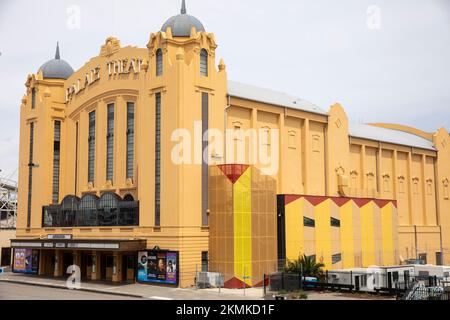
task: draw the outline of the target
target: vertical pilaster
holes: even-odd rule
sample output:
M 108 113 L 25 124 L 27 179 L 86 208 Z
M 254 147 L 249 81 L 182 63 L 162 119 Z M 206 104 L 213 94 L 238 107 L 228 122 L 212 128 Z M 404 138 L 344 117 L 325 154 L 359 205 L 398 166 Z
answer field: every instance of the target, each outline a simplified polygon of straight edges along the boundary
M 101 280 L 101 256 L 99 252 L 97 251 L 92 251 L 92 264 L 91 269 L 92 267 L 91 276 L 91 280 Z
M 309 173 L 310 163 L 311 141 L 309 123 L 309 119 L 305 119 L 304 122 L 302 135 L 303 139 L 303 155 L 302 159 L 303 167 L 302 174 L 304 190 L 304 194 L 307 195 L 309 191 L 310 193 L 309 182 L 310 175 Z
M 413 196 L 411 178 L 412 180 L 412 150 L 408 152 L 407 161 L 407 176 L 406 180 L 407 184 L 409 198 L 408 205 L 409 225 L 415 225 L 416 221 L 414 221 L 413 217 L 412 206 L 413 206 L 412 202 Z
M 41 276 L 45 274 L 46 270 L 46 262 L 45 255 L 43 250 L 40 250 L 39 255 L 39 262 L 38 275 Z
M 427 201 L 426 194 L 427 196 L 426 177 L 425 173 L 426 171 L 426 155 L 424 154 L 422 155 L 421 164 L 421 175 L 420 180 L 422 184 L 422 194 L 421 192 L 422 200 L 422 205 L 423 225 L 426 226 L 428 225 L 427 218 Z
M 114 252 L 113 254 L 114 260 L 113 269 L 112 282 L 121 282 L 122 280 L 122 254 L 121 254 L 118 252 Z
M 63 272 L 63 254 L 61 250 L 56 250 L 55 253 L 55 260 L 54 273 L 54 277 L 62 277 L 64 273 Z
M 278 176 L 278 194 L 285 194 L 286 192 L 286 187 L 284 183 L 285 180 L 283 175 L 284 175 L 284 168 L 286 161 L 286 153 L 285 128 L 285 115 L 283 114 L 279 114 L 279 143 L 278 150 L 280 157 L 279 155 L 278 171 L 279 169 Z

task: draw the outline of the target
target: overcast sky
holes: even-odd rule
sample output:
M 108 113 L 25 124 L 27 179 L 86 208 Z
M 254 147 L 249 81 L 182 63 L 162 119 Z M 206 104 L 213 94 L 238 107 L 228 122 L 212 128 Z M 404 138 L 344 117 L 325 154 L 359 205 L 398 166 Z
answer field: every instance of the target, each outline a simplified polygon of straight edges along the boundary
M 442 126 L 450 130 L 450 0 L 444 0 L 282 0 L 187 0 L 187 11 L 201 20 L 207 31 L 215 33 L 218 44 L 217 59 L 223 57 L 227 66 L 229 79 L 287 92 L 310 101 L 327 110 L 335 101 L 342 104 L 352 122 L 390 122 L 411 125 L 431 132 Z M 117 36 L 123 45 L 146 46 L 151 32 L 157 32 L 167 18 L 179 12 L 181 0 L 102 0 L 98 1 L 62 0 L 0 0 L 0 161 L 1 177 L 12 175 L 18 166 L 19 114 L 20 101 L 25 91 L 24 84 L 29 73 L 35 73 L 42 64 L 54 56 L 56 41 L 60 42 L 62 58 L 69 62 L 75 70 L 79 68 L 92 57 L 98 55 L 100 47 L 108 36 Z

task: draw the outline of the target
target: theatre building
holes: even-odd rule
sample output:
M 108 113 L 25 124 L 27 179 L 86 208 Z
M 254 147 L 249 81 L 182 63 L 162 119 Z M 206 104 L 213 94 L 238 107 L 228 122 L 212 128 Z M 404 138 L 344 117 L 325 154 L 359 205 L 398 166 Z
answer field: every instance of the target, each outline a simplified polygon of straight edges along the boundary
M 109 37 L 99 48 L 99 52 L 76 71 L 63 59 L 58 46 L 55 56 L 27 78 L 26 91 L 21 103 L 19 192 L 17 234 L 13 241 L 13 271 L 57 277 L 65 276 L 72 265 L 79 266 L 82 279 L 165 284 L 184 287 L 192 285 L 198 271 L 220 272 L 227 287 L 258 286 L 265 274 L 279 270 L 287 260 L 296 259 L 301 254 L 314 257 L 329 269 L 398 264 L 408 259 L 419 258 L 433 264 L 450 264 L 450 137 L 444 128 L 431 133 L 404 126 L 391 124 L 353 125 L 349 123 L 343 107 L 336 104 L 325 110 L 302 99 L 287 94 L 228 80 L 224 61 L 216 59 L 216 40 L 195 17 L 188 14 L 183 0 L 181 13 L 166 21 L 159 32 L 150 34 L 146 47 L 123 46 L 117 38 Z

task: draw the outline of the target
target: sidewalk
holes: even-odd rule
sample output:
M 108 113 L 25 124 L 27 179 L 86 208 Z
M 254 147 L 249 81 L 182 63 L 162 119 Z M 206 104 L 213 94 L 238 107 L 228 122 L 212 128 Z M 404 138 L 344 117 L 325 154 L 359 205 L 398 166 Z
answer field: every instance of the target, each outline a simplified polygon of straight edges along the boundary
M 83 291 L 142 299 L 165 300 L 262 300 L 262 289 L 245 289 L 245 295 L 243 290 L 220 289 L 206 289 L 202 290 L 173 288 L 139 284 L 117 284 L 97 282 L 82 282 L 79 290 Z M 36 286 L 40 286 L 70 290 L 66 287 L 66 280 L 64 279 L 41 277 L 7 272 L 0 276 L 0 287 L 2 282 L 18 283 Z

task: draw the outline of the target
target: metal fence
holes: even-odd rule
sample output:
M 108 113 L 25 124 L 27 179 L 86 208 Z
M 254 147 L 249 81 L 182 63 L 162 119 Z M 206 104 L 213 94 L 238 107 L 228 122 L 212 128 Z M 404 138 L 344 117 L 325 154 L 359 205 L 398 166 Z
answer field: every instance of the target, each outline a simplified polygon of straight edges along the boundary
M 328 291 L 377 293 L 395 296 L 399 300 L 450 300 L 450 283 L 436 277 L 419 277 L 411 276 L 407 274 L 397 278 L 390 277 L 387 275 L 374 272 L 372 273 L 367 273 L 348 271 L 334 271 L 332 272 L 327 272 L 319 279 L 317 278 L 305 277 L 299 274 L 287 273 L 281 272 L 267 275 L 264 282 L 264 293 L 274 293 L 285 292 L 306 291 L 310 290 L 319 291 L 324 290 Z
M 404 294 L 403 296 L 399 297 L 399 300 L 439 300 L 450 301 L 450 287 L 437 283 L 433 281 L 434 286 L 429 286 L 425 283 L 421 281 L 415 281 L 411 286 Z

